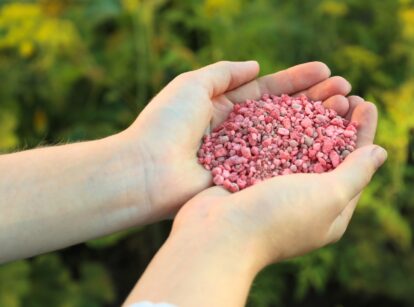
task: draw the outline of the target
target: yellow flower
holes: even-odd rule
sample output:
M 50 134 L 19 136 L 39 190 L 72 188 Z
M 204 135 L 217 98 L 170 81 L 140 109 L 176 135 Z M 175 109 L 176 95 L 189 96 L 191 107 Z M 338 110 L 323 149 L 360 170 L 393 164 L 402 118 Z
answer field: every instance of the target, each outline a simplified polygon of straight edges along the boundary
M 319 6 L 319 10 L 324 14 L 335 17 L 340 17 L 345 15 L 348 13 L 348 9 L 347 4 L 329 0 L 322 2 Z
M 34 37 L 40 44 L 52 47 L 62 46 L 67 47 L 73 43 L 76 39 L 77 34 L 75 29 L 72 23 L 64 20 L 54 19 L 56 18 L 51 18 L 43 21 L 36 32 L 34 33 Z
M 0 113 L 0 149 L 8 149 L 12 148 L 17 145 L 18 141 L 17 137 L 15 133 L 15 130 L 17 126 L 17 121 L 16 114 L 13 113 L 9 111 L 3 110 Z
M 211 16 L 218 15 L 231 16 L 236 14 L 240 12 L 241 8 L 241 5 L 240 0 L 205 0 L 204 5 L 204 10 L 206 14 L 206 15 Z
M 0 36 L 0 48 L 4 47 L 8 48 L 13 47 L 17 47 L 24 41 L 30 40 L 30 36 L 33 28 L 35 28 L 41 17 L 39 8 L 34 4 L 9 4 L 2 7 L 0 11 L 0 31 L 4 33 L 4 35 Z
M 76 50 L 75 46 L 80 44 L 80 39 L 75 26 L 70 20 L 51 16 L 42 11 L 40 4 L 8 4 L 3 6 L 0 10 L 0 33 L 5 34 L 0 37 L 0 49 L 14 49 L 22 58 L 27 58 L 33 55 L 36 46 L 42 59 L 47 59 L 48 62 L 52 61 L 60 50 Z
M 47 128 L 47 117 L 44 111 L 40 110 L 36 110 L 35 114 L 34 112 L 33 123 L 34 127 L 37 133 L 41 134 L 45 132 Z
M 122 5 L 125 10 L 129 12 L 135 12 L 139 6 L 140 2 L 140 0 L 122 0 Z
M 23 58 L 27 58 L 31 56 L 34 52 L 34 45 L 29 41 L 24 41 L 20 44 L 19 49 L 19 53 Z
M 60 15 L 64 10 L 68 4 L 68 2 L 67 1 L 47 0 L 40 0 L 40 4 L 42 8 L 42 11 L 45 15 L 55 17 Z
M 400 16 L 401 19 L 403 24 L 403 35 L 409 40 L 414 40 L 414 9 L 406 9 L 401 11 Z

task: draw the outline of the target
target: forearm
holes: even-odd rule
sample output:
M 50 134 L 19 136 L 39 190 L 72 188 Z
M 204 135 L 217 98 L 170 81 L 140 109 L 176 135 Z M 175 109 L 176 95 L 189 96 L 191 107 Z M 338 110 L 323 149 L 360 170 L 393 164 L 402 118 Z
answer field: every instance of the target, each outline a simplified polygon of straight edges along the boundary
M 181 307 L 200 306 L 224 306 L 228 307 L 239 306 L 244 306 L 251 284 L 258 270 L 253 260 L 255 256 L 252 248 L 247 245 L 242 248 L 236 247 L 226 242 L 224 234 L 211 235 L 202 231 L 195 233 L 172 235 L 156 255 L 126 301 L 124 306 L 140 301 L 165 302 Z
M 139 160 L 139 155 L 133 153 L 127 142 L 118 135 L 100 140 L 32 150 L 0 156 L 0 263 L 45 252 L 64 247 L 114 232 L 135 225 L 141 224 L 153 218 L 145 193 L 145 178 L 143 166 Z

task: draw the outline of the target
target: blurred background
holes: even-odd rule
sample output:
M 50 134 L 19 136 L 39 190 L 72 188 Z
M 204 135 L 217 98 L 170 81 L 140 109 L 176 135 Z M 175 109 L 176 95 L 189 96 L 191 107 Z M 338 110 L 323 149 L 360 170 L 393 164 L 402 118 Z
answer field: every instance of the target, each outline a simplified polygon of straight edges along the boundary
M 10 1 L 0 0 L 0 149 L 3 153 L 39 146 L 100 138 L 119 131 L 128 126 L 153 95 L 177 74 L 221 59 L 236 60 L 256 59 L 261 63 L 262 74 L 273 72 L 305 61 L 318 60 L 326 62 L 334 74 L 343 75 L 353 84 L 353 92 L 376 103 L 380 114 L 377 142 L 389 150 L 389 159 L 364 194 L 350 227 L 342 241 L 306 256 L 270 267 L 260 274 L 253 285 L 248 305 L 256 307 L 281 306 L 414 306 L 414 254 L 412 233 L 414 228 L 414 0 L 306 0 L 187 0 L 60 0 Z M 139 229 L 135 229 L 41 256 L 0 266 L 0 307 L 37 306 L 118 306 L 122 301 L 168 234 L 170 223 L 165 222 Z

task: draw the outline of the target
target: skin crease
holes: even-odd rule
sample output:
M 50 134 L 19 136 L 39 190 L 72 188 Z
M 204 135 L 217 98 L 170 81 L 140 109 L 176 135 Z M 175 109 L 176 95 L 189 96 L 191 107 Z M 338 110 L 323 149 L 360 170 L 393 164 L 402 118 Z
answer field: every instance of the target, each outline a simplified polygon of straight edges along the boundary
M 210 187 L 189 200 L 177 214 L 169 238 L 154 258 L 126 301 L 124 306 L 142 300 L 148 300 L 156 302 L 165 301 L 181 307 L 192 306 L 243 306 L 253 279 L 259 271 L 269 264 L 304 254 L 338 240 L 346 230 L 362 190 L 369 182 L 374 173 L 386 160 L 386 150 L 373 144 L 378 116 L 375 105 L 356 96 L 342 97 L 350 91 L 350 86 L 340 78 L 327 79 L 330 71 L 322 63 L 311 63 L 248 82 L 243 87 L 222 95 L 223 83 L 210 85 L 209 92 L 213 106 L 212 126 L 216 125 L 225 118 L 231 108 L 231 101 L 237 103 L 248 97 L 256 98 L 265 92 L 275 95 L 301 93 L 308 95 L 314 100 L 323 99 L 325 106 L 333 108 L 341 115 L 358 123 L 358 149 L 347 157 L 343 163 L 332 172 L 321 174 L 298 174 L 275 177 L 236 193 L 232 194 L 219 187 Z M 236 76 L 226 84 L 235 84 L 240 78 L 236 72 Z M 331 84 L 341 82 L 341 91 Z M 204 128 L 198 127 L 201 134 Z M 222 96 L 213 97 L 217 93 Z

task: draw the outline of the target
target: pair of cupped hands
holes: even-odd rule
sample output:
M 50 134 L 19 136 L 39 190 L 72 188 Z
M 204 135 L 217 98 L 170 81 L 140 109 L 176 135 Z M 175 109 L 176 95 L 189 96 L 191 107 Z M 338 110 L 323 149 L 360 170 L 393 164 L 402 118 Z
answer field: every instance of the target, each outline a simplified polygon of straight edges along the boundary
M 248 248 L 258 268 L 288 258 L 300 255 L 338 240 L 342 237 L 349 223 L 363 189 L 370 181 L 373 175 L 386 159 L 386 151 L 373 143 L 377 124 L 377 111 L 375 105 L 357 96 L 346 97 L 352 89 L 348 81 L 338 76 L 330 77 L 330 69 L 322 62 L 311 62 L 258 78 L 259 66 L 256 61 L 238 62 L 226 62 L 222 61 L 178 76 L 165 87 L 147 106 L 124 134 L 137 139 L 138 149 L 145 169 L 146 195 L 149 205 L 157 214 L 157 219 L 175 216 L 171 236 L 182 236 L 190 240 L 201 240 L 206 237 L 217 238 L 235 253 L 244 252 Z M 310 99 L 323 101 L 325 107 L 332 108 L 340 115 L 358 124 L 357 150 L 350 154 L 341 165 L 331 172 L 320 174 L 296 174 L 272 178 L 233 194 L 220 187 L 212 186 L 212 175 L 197 162 L 197 152 L 202 138 L 208 129 L 212 129 L 225 120 L 235 104 L 261 97 L 264 93 L 276 95 L 287 94 L 291 95 L 306 94 Z

